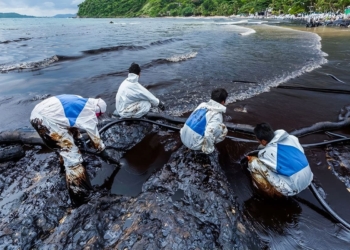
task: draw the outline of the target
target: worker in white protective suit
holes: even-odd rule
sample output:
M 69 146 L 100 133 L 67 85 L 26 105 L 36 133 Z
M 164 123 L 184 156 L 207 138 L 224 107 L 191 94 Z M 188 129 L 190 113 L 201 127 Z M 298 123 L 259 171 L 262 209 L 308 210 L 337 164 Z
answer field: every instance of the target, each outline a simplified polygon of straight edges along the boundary
M 308 187 L 313 179 L 313 175 L 304 151 L 297 138 L 283 130 L 278 130 L 274 131 L 268 123 L 261 123 L 254 128 L 254 132 L 258 140 L 264 148 L 259 151 L 258 158 L 252 156 L 248 156 L 248 169 L 251 173 L 255 184 L 258 188 L 267 190 L 261 190 L 274 196 L 292 196 L 297 194 Z
M 78 129 L 84 129 L 89 136 L 93 145 L 102 156 L 105 152 L 105 146 L 100 137 L 97 126 L 98 121 L 97 117 L 104 113 L 107 105 L 102 99 L 86 98 L 75 95 L 65 95 L 52 96 L 36 105 L 31 114 L 30 121 L 45 143 L 50 148 L 59 150 L 60 160 L 63 164 L 65 168 L 67 185 L 73 205 L 79 205 L 84 202 L 89 194 L 91 187 L 85 168 L 82 164 L 83 160 L 81 153 L 75 143 L 81 141 L 82 137 Z
M 228 94 L 226 90 L 221 88 L 213 90 L 211 94 L 211 101 L 204 103 L 202 103 L 195 109 L 187 120 L 180 132 L 181 139 L 183 144 L 187 147 L 193 150 L 201 150 L 208 155 L 214 151 L 214 145 L 224 140 L 227 133 L 227 129 L 223 122 L 223 118 L 222 113 L 226 113 L 226 108 L 224 105 L 226 101 Z
M 151 106 L 158 107 L 164 111 L 165 107 L 163 103 L 145 88 L 138 82 L 140 77 L 141 71 L 140 67 L 137 63 L 132 63 L 129 70 L 128 78 L 124 80 L 120 86 L 116 95 L 116 110 L 114 114 L 119 116 L 122 118 L 139 118 L 143 116 L 149 112 Z

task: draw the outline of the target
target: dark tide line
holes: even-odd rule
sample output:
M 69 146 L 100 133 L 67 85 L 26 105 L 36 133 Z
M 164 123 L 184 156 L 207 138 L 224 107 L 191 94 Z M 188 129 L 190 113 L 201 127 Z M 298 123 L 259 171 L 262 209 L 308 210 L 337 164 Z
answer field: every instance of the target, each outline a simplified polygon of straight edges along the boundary
M 160 65 L 170 63 L 178 63 L 187 60 L 184 60 L 177 62 L 170 61 L 166 59 L 160 58 L 162 59 L 155 59 L 150 62 L 139 66 L 143 69 L 146 69 Z M 128 74 L 128 70 L 125 70 L 121 71 L 115 72 L 104 74 L 103 74 L 96 76 L 92 77 L 92 79 L 98 79 L 111 76 L 124 76 Z
M 90 55 L 91 54 L 98 54 L 112 51 L 116 51 L 127 50 L 134 51 L 147 49 L 149 47 L 154 46 L 158 46 L 170 43 L 173 42 L 180 41 L 183 39 L 172 38 L 171 39 L 161 40 L 153 42 L 152 42 L 148 45 L 144 46 L 128 45 L 124 45 L 107 47 L 103 47 L 101 48 L 88 50 L 82 51 L 82 53 Z
M 20 38 L 13 40 L 9 40 L 1 41 L 0 44 L 6 44 L 16 42 L 26 41 L 31 39 L 33 38 Z
M 94 49 L 82 51 L 85 54 L 92 55 L 99 54 L 107 52 L 114 51 L 129 50 L 134 51 L 146 49 L 146 47 L 142 46 L 132 46 L 134 45 L 127 46 L 121 45 L 121 46 L 103 47 L 105 48 Z

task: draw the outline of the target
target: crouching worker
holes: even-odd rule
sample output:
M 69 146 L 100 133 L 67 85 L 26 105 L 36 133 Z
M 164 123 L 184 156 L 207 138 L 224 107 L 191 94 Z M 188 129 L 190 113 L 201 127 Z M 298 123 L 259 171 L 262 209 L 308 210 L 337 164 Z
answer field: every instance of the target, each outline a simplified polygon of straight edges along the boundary
M 218 88 L 213 90 L 211 94 L 211 100 L 206 103 L 202 103 L 195 109 L 187 120 L 184 126 L 180 131 L 180 134 L 182 142 L 185 146 L 193 150 L 201 150 L 208 155 L 214 151 L 214 145 L 224 140 L 227 133 L 227 129 L 223 122 L 223 118 L 222 113 L 226 113 L 226 108 L 224 105 L 226 101 L 228 94 L 226 90 L 222 88 Z
M 132 63 L 129 70 L 128 78 L 124 80 L 120 86 L 116 95 L 116 110 L 113 114 L 118 115 L 122 118 L 139 118 L 143 116 L 149 112 L 151 106 L 158 107 L 163 111 L 165 110 L 164 104 L 138 82 L 140 77 L 141 71 L 139 64 Z
M 31 114 L 30 121 L 32 125 L 36 130 L 47 146 L 52 149 L 57 150 L 60 156 L 60 162 L 64 164 L 67 185 L 72 204 L 78 206 L 86 201 L 91 189 L 89 178 L 83 165 L 82 166 L 83 159 L 78 147 L 74 143 L 82 141 L 82 137 L 78 129 L 84 129 L 89 136 L 94 147 L 103 155 L 105 146 L 100 137 L 97 127 L 98 122 L 97 117 L 106 111 L 106 103 L 101 99 L 85 98 L 75 95 L 58 95 L 47 99 L 36 105 Z
M 254 128 L 254 132 L 258 140 L 264 148 L 259 151 L 258 158 L 250 156 L 248 156 L 248 170 L 252 173 L 253 182 L 257 187 L 260 190 L 273 197 L 284 196 L 292 196 L 297 194 L 308 187 L 313 179 L 313 175 L 303 149 L 298 140 L 295 136 L 289 134 L 283 130 L 278 130 L 274 131 L 268 123 L 261 123 Z

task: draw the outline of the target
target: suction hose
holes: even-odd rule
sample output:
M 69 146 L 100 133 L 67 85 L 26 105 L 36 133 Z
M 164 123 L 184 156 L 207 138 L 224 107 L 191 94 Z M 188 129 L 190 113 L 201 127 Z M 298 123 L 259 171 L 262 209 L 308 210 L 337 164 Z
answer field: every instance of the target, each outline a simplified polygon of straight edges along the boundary
M 333 210 L 330 207 L 326 202 L 321 196 L 318 192 L 316 188 L 312 182 L 309 186 L 309 188 L 316 198 L 321 204 L 326 211 L 336 220 L 346 227 L 346 228 L 350 230 L 350 224 L 344 220 Z

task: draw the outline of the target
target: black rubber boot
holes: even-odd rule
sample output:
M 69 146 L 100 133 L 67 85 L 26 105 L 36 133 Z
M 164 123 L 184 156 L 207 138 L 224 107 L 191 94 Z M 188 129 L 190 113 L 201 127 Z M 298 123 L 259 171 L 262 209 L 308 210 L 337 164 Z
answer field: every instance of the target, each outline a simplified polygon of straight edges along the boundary
M 82 164 L 79 164 L 73 167 L 66 168 L 66 181 L 68 189 L 72 204 L 75 208 L 89 201 L 90 194 L 92 190 L 92 187 L 86 171 L 86 170 Z

